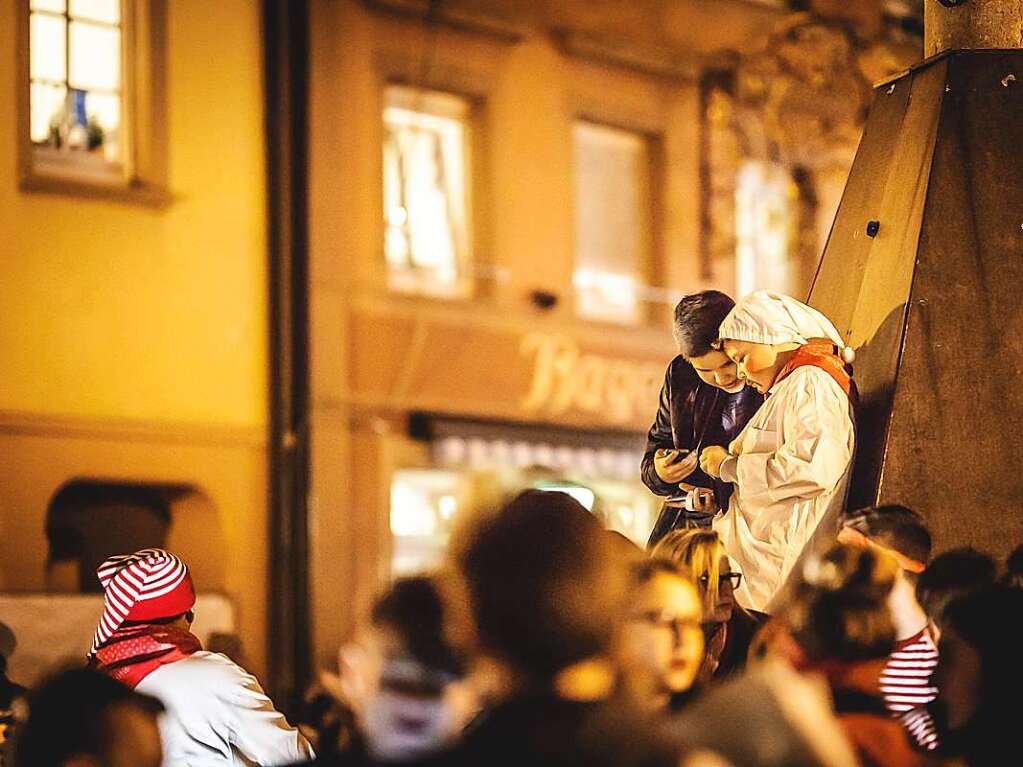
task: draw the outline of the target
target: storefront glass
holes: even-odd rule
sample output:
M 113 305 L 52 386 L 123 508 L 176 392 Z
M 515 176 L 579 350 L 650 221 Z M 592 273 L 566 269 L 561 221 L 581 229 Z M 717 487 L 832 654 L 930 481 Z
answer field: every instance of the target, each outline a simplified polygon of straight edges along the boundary
M 465 440 L 452 438 L 435 445 L 436 466 L 427 468 L 399 468 L 392 475 L 390 521 L 393 544 L 391 570 L 395 577 L 432 569 L 440 562 L 456 525 L 474 508 L 507 493 L 531 487 L 568 492 L 601 519 L 607 528 L 619 531 L 642 547 L 654 523 L 659 504 L 638 478 L 640 456 L 627 451 L 577 449 L 525 443 L 508 444 L 487 440 Z

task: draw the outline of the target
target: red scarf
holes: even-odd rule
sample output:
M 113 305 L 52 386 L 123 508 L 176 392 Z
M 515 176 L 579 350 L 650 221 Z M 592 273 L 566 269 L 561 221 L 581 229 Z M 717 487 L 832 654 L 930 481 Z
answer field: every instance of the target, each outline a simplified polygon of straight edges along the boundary
M 830 341 L 823 339 L 812 339 L 806 344 L 798 348 L 792 357 L 775 378 L 775 385 L 781 381 L 799 367 L 808 366 L 816 367 L 827 373 L 842 389 L 855 406 L 858 396 L 855 385 L 843 359 L 836 352 L 836 348 Z
M 134 689 L 147 676 L 160 667 L 180 660 L 202 649 L 200 641 L 187 630 L 165 625 L 147 624 L 121 627 L 96 651 L 91 663 L 93 668 Z

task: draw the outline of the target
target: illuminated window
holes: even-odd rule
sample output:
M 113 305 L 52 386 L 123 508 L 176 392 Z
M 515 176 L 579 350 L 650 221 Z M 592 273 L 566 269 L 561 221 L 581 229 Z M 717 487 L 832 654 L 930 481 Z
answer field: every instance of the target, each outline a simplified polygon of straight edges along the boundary
M 18 0 L 18 58 L 21 69 L 18 125 L 21 190 L 110 198 L 149 205 L 163 205 L 171 200 L 166 190 L 166 127 L 165 4 L 160 0 Z
M 457 472 L 431 469 L 402 469 L 395 472 L 391 486 L 390 525 L 393 541 L 392 572 L 397 576 L 419 573 L 433 569 L 439 565 L 460 511 L 464 506 L 465 478 Z
M 470 128 L 471 105 L 467 99 L 445 93 L 390 85 L 384 92 L 383 125 L 384 250 L 390 287 L 396 290 L 451 297 L 467 295 L 471 285 L 468 275 L 472 254 L 470 222 Z
M 798 200 L 799 191 L 789 172 L 783 166 L 756 161 L 745 162 L 739 173 L 736 188 L 737 282 L 737 295 L 742 296 L 754 290 L 765 289 L 788 294 L 791 290 L 791 269 L 790 248 L 794 233 L 794 208 Z
M 30 0 L 30 106 L 31 140 L 34 145 L 61 151 L 87 154 L 111 163 L 121 163 L 122 133 L 122 12 L 120 0 Z
M 652 182 L 650 141 L 642 135 L 586 122 L 577 122 L 573 129 L 575 173 L 575 222 L 576 256 L 574 278 L 577 312 L 583 318 L 629 324 L 638 323 L 644 315 L 639 295 L 649 276 L 652 244 Z

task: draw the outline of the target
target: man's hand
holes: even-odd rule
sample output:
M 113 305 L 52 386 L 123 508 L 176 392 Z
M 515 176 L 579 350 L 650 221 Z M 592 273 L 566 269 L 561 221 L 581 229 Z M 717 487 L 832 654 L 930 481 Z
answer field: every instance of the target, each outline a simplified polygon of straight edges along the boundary
M 697 487 L 683 482 L 679 484 L 680 490 L 691 495 L 693 499 L 693 511 L 705 514 L 711 514 L 716 513 L 717 509 L 714 492 L 712 489 Z
M 679 451 L 673 450 L 658 449 L 654 455 L 654 468 L 659 479 L 666 484 L 678 484 L 688 477 L 695 471 L 699 457 L 696 453 L 692 452 L 677 462 L 672 463 Z
M 703 450 L 700 456 L 700 465 L 704 472 L 710 476 L 716 478 L 720 478 L 720 467 L 724 460 L 731 455 L 721 446 L 712 445 Z

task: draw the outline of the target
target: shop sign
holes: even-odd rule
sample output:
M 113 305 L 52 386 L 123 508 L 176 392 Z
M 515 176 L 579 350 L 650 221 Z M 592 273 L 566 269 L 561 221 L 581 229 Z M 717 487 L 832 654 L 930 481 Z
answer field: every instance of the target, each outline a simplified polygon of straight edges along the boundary
M 519 402 L 526 412 L 556 415 L 577 411 L 616 425 L 647 420 L 656 411 L 660 387 L 664 376 L 664 366 L 623 358 L 615 358 L 582 351 L 570 337 L 536 332 L 525 335 L 520 344 L 521 355 L 533 358 L 533 373 L 529 393 Z

